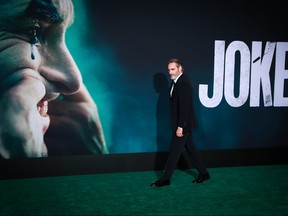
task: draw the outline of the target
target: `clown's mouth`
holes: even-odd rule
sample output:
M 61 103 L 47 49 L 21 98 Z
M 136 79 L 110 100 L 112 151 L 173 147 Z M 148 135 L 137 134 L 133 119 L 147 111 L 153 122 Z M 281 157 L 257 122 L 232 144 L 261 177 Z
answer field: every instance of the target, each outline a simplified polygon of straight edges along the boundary
M 40 101 L 37 106 L 37 109 L 41 116 L 45 117 L 46 115 L 47 117 L 48 107 L 48 102 L 46 101 Z

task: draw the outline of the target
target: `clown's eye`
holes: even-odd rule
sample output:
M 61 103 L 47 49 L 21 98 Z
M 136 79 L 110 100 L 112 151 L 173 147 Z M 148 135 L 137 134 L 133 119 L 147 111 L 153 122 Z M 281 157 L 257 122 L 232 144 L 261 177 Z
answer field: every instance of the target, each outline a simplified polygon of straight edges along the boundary
M 21 32 L 27 36 L 30 44 L 34 45 L 38 43 L 41 39 L 41 29 L 39 25 L 36 25 L 32 27 L 28 27 L 21 30 Z
M 35 58 L 35 50 L 34 46 L 40 45 L 41 40 L 42 42 L 41 30 L 40 26 L 36 24 L 35 26 L 23 28 L 20 30 L 20 34 L 25 35 L 26 40 L 31 44 L 31 57 L 33 61 Z
M 30 38 L 30 42 L 31 44 L 35 44 L 39 42 L 38 34 L 37 33 L 37 29 L 34 29 L 32 34 Z
M 35 44 L 37 44 L 39 42 L 40 38 L 40 27 L 34 27 L 26 30 L 29 30 L 26 32 L 29 38 L 29 42 L 34 45 Z

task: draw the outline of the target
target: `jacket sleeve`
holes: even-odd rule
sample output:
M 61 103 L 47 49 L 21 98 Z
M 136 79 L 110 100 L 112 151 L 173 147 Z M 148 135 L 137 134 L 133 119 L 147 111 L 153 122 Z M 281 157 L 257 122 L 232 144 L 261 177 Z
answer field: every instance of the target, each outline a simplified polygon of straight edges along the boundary
M 192 94 L 192 90 L 190 84 L 186 82 L 181 82 L 181 84 L 179 86 L 179 96 L 178 94 L 179 99 L 178 110 L 178 127 L 186 128 L 185 127 L 187 124 L 188 119 L 189 121 L 189 117 L 191 106 Z

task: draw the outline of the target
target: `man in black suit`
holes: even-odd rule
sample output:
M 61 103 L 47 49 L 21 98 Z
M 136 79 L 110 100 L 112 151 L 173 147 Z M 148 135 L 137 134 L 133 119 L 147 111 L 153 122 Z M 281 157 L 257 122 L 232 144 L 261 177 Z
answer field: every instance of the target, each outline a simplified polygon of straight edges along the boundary
M 168 71 L 172 81 L 171 85 L 170 94 L 170 102 L 172 126 L 172 142 L 170 152 L 167 160 L 163 177 L 151 184 L 151 187 L 159 187 L 166 186 L 170 185 L 170 180 L 180 158 L 182 152 L 184 148 L 185 148 L 193 165 L 199 173 L 199 177 L 192 182 L 195 183 L 201 183 L 206 180 L 210 179 L 210 175 L 209 175 L 196 147 L 195 146 L 192 139 L 192 129 L 196 127 L 196 120 L 194 114 L 193 102 L 192 97 L 192 87 L 188 78 L 183 72 L 183 67 L 181 61 L 178 59 L 171 59 L 168 63 Z

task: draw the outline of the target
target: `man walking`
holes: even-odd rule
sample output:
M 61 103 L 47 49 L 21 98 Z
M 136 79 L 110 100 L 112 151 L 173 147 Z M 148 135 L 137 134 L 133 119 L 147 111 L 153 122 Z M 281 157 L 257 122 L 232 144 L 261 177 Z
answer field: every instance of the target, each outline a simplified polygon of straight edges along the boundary
M 178 59 L 171 59 L 168 63 L 168 70 L 171 80 L 172 80 L 170 92 L 170 102 L 172 126 L 172 141 L 170 150 L 168 158 L 166 164 L 163 177 L 151 184 L 151 187 L 159 187 L 166 186 L 170 185 L 170 180 L 180 158 L 182 152 L 184 148 L 185 148 L 193 165 L 199 173 L 199 177 L 192 182 L 195 183 L 201 183 L 206 180 L 210 179 L 210 175 L 209 175 L 196 147 L 193 142 L 192 135 L 192 129 L 196 127 L 196 120 L 194 114 L 193 102 L 192 97 L 192 87 L 188 78 L 183 72 L 184 70 L 181 61 Z

